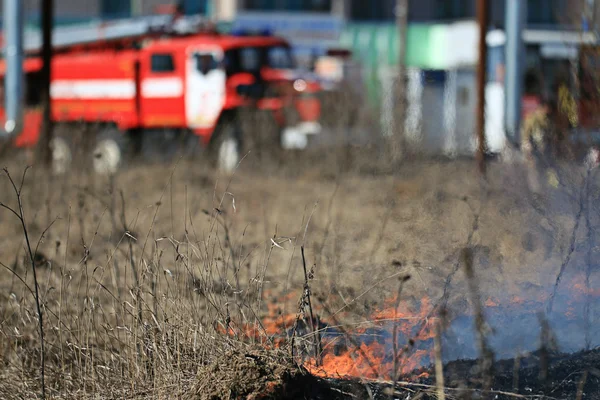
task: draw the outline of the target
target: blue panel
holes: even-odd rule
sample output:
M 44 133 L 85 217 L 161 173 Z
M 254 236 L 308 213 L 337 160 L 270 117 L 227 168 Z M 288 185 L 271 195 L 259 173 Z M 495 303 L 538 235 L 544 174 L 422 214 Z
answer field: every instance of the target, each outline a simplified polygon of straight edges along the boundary
M 205 14 L 207 10 L 208 0 L 184 0 L 184 10 L 186 14 Z
M 447 74 L 445 70 L 423 70 L 421 73 L 422 85 L 442 85 L 445 83 Z

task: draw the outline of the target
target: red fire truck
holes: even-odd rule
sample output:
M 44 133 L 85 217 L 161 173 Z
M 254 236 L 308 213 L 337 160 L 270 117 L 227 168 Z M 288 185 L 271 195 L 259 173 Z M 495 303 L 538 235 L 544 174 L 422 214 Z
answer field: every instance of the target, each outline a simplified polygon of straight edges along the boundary
M 205 147 L 218 168 L 228 172 L 235 168 L 243 155 L 245 143 L 256 133 L 252 126 L 243 126 L 239 117 L 242 113 L 265 113 L 272 124 L 283 147 L 305 147 L 308 135 L 320 133 L 320 103 L 318 97 L 319 85 L 296 72 L 288 43 L 281 38 L 268 35 L 220 34 L 214 31 L 175 32 L 171 29 L 158 29 L 150 24 L 136 32 L 126 32 L 136 24 L 129 20 L 88 29 L 101 29 L 101 34 L 55 32 L 51 82 L 52 119 L 57 124 L 51 146 L 55 173 L 67 172 L 75 154 L 83 149 L 74 138 L 75 125 L 84 130 L 89 149 L 85 157 L 97 172 L 114 173 L 124 162 L 126 153 L 138 153 L 153 137 L 168 137 L 171 145 L 176 138 L 184 138 L 186 149 L 197 142 Z M 39 103 L 41 61 L 38 50 L 34 48 L 24 62 L 26 82 L 26 108 L 22 133 L 13 140 L 16 147 L 34 146 L 38 142 L 41 123 Z M 0 60 L 0 77 L 4 75 L 5 66 Z M 0 120 L 4 121 L 4 110 L 0 106 Z M 66 43 L 55 43 L 62 34 Z M 158 148 L 164 151 L 168 146 L 163 143 Z

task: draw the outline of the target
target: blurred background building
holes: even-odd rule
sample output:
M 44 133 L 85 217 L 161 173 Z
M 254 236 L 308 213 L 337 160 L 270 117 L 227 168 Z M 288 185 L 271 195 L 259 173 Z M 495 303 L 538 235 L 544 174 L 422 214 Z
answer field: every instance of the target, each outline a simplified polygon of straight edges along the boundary
M 180 4 L 186 14 L 202 14 L 218 22 L 222 29 L 268 29 L 289 39 L 301 64 L 311 68 L 310 63 L 332 48 L 348 49 L 360 71 L 358 76 L 355 71 L 352 80 L 359 76 L 364 89 L 366 104 L 381 113 L 382 130 L 390 130 L 395 96 L 393 90 L 398 68 L 399 33 L 395 19 L 396 0 L 182 0 Z M 407 122 L 408 134 L 420 139 L 424 147 L 434 152 L 454 153 L 471 152 L 474 145 L 475 73 L 477 62 L 478 25 L 475 18 L 477 0 L 409 0 L 406 58 L 407 68 L 408 117 Z M 525 94 L 535 104 L 554 96 L 558 82 L 574 83 L 581 44 L 596 44 L 596 27 L 600 10 L 600 3 L 592 0 L 527 0 L 527 21 L 524 39 L 526 44 L 525 73 Z M 504 46 L 506 39 L 504 32 L 506 1 L 494 0 L 490 2 L 490 23 L 488 35 L 488 66 L 486 94 L 487 111 L 486 132 L 490 149 L 500 149 L 504 144 Z M 96 20 L 106 20 L 170 12 L 174 2 L 166 0 L 55 0 L 57 25 Z M 28 26 L 35 29 L 39 24 L 40 0 L 24 0 Z

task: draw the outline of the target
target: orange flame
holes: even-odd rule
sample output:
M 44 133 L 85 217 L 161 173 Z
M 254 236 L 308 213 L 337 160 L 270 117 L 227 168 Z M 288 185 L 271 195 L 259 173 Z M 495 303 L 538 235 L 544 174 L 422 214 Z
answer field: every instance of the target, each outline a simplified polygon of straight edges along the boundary
M 415 379 L 427 374 L 418 372 L 420 367 L 431 364 L 434 356 L 431 341 L 435 335 L 434 325 L 436 318 L 431 317 L 434 307 L 426 296 L 416 305 L 406 301 L 397 302 L 396 298 L 387 299 L 381 308 L 372 313 L 366 321 L 356 327 L 350 328 L 339 328 L 331 327 L 335 334 L 326 331 L 322 332 L 322 350 L 319 365 L 314 358 L 304 362 L 305 366 L 311 373 L 323 377 L 358 377 L 366 379 L 381 379 L 392 380 L 402 375 L 406 376 L 412 374 Z M 288 343 L 286 335 L 297 321 L 298 317 L 296 310 L 298 293 L 290 293 L 282 297 L 265 292 L 265 298 L 274 299 L 266 303 L 267 312 L 258 325 L 254 323 L 237 329 L 237 335 L 259 340 L 266 345 L 265 334 L 271 338 L 275 347 L 280 347 Z M 484 303 L 487 308 L 514 307 L 518 313 L 533 313 L 548 299 L 548 294 L 543 294 L 534 299 L 519 295 L 508 296 L 504 298 L 488 297 Z M 582 277 L 563 283 L 569 294 L 569 299 L 564 303 L 567 307 L 564 313 L 566 318 L 573 318 L 578 312 L 576 305 L 587 296 L 600 297 L 600 288 L 590 288 Z M 315 314 L 320 314 L 320 310 L 314 309 Z M 293 312 L 286 311 L 285 305 L 290 305 L 287 309 Z
M 390 299 L 384 303 L 384 308 L 373 313 L 369 322 L 369 328 L 375 327 L 381 331 L 384 336 L 383 343 L 372 336 L 365 327 L 358 328 L 345 334 L 349 338 L 358 337 L 345 347 L 340 354 L 335 354 L 332 350 L 333 346 L 329 343 L 324 346 L 321 365 L 317 366 L 314 361 L 307 365 L 308 370 L 319 376 L 330 377 L 351 376 L 372 379 L 394 379 L 394 376 L 409 374 L 423 365 L 423 361 L 432 356 L 431 351 L 417 348 L 416 343 L 433 338 L 434 333 L 433 326 L 434 318 L 427 318 L 432 309 L 428 299 L 424 297 L 417 311 L 411 311 L 409 305 L 405 302 L 400 302 L 396 310 L 396 299 Z M 394 352 L 394 331 L 396 331 L 396 347 Z

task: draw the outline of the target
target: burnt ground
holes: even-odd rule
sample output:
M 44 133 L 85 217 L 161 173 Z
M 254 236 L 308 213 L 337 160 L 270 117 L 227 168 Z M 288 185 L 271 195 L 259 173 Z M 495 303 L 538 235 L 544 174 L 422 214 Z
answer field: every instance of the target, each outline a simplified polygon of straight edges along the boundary
M 571 399 L 581 398 L 588 399 L 600 399 L 600 349 L 569 354 L 547 353 L 538 351 L 521 358 L 501 360 L 494 363 L 491 372 L 493 376 L 493 383 L 489 391 L 482 390 L 482 375 L 479 362 L 475 360 L 463 360 L 451 362 L 444 366 L 445 393 L 450 398 L 472 399 L 479 398 L 507 399 L 522 398 Z M 414 380 L 397 385 L 396 398 L 403 399 L 414 398 L 416 392 L 422 393 L 424 399 L 437 398 L 435 394 L 435 372 L 429 369 L 430 377 Z M 388 385 L 371 383 L 372 388 L 382 394 L 381 399 L 390 394 Z
M 325 379 L 313 376 L 293 363 L 291 358 L 282 353 L 268 353 L 264 351 L 239 349 L 226 354 L 211 365 L 201 369 L 198 375 L 199 379 L 190 391 L 185 394 L 185 399 L 212 400 L 227 398 L 262 399 L 334 399 L 338 400 L 355 399 L 437 399 L 435 371 L 431 369 L 421 369 L 417 373 L 429 372 L 428 378 L 400 377 L 395 386 L 390 382 L 356 379 Z M 600 399 L 600 349 L 569 354 L 545 354 L 539 351 L 522 358 L 502 360 L 495 363 L 492 368 L 493 382 L 490 390 L 482 390 L 480 366 L 477 360 L 462 360 L 449 363 L 444 366 L 444 392 L 448 399 L 515 399 Z
M 341 400 L 358 398 L 363 399 L 437 399 L 435 371 L 426 369 L 417 373 L 429 372 L 428 378 L 400 377 L 395 386 L 390 382 L 355 379 L 325 379 L 316 377 L 294 364 L 289 356 L 279 352 L 267 352 L 254 349 L 238 349 L 227 353 L 209 366 L 202 368 L 198 374 L 198 382 L 183 397 L 187 399 L 218 399 L 229 398 L 260 399 L 334 399 Z M 478 362 L 474 360 L 455 361 L 444 365 L 444 392 L 447 398 L 458 399 L 512 399 L 516 398 L 533 399 L 600 399 L 600 349 L 572 354 L 543 354 L 539 351 L 523 358 L 498 361 L 493 366 L 493 383 L 490 390 L 483 390 Z
M 381 328 L 373 316 L 391 306 L 402 277 L 411 276 L 402 286 L 402 310 L 416 315 L 417 303 L 444 304 L 451 319 L 458 321 L 443 352 L 451 359 L 477 356 L 463 347 L 473 343 L 473 320 L 458 317 L 473 314 L 473 298 L 459 255 L 465 246 L 473 250 L 477 296 L 491 314 L 499 305 L 509 315 L 491 319 L 495 329 L 506 333 L 497 344 L 501 357 L 537 349 L 536 312 L 546 313 L 558 276 L 560 280 L 554 299 L 555 328 L 563 351 L 572 352 L 585 345 L 586 339 L 599 337 L 597 291 L 599 280 L 595 231 L 598 224 L 597 185 L 597 175 L 592 176 L 587 187 L 577 170 L 564 168 L 559 186 L 538 199 L 529 195 L 522 167 L 493 161 L 486 181 L 481 180 L 471 161 L 410 161 L 396 169 L 374 167 L 368 153 L 299 155 L 258 171 L 241 168 L 231 180 L 217 176 L 201 164 L 182 161 L 177 166 L 134 165 L 111 180 L 77 170 L 65 177 L 51 177 L 37 165 L 29 172 L 22 191 L 29 233 L 37 248 L 36 258 L 42 298 L 47 309 L 48 367 L 55 372 L 54 393 L 85 393 L 91 397 L 99 387 L 110 389 L 105 398 L 130 397 L 142 390 L 130 382 L 151 381 L 156 398 L 169 398 L 173 385 L 183 392 L 194 384 L 198 365 L 211 365 L 210 344 L 199 350 L 199 336 L 209 340 L 214 326 L 228 327 L 238 335 L 246 323 L 262 331 L 257 319 L 266 315 L 283 327 L 295 317 L 305 282 L 299 247 L 305 246 L 314 311 L 324 320 L 347 330 Z M 0 388 L 22 382 L 19 390 L 35 390 L 37 353 L 23 343 L 37 343 L 35 312 L 29 290 L 33 284 L 20 225 L 9 212 L 0 212 L 0 260 L 7 268 L 0 268 L 0 306 L 3 364 Z M 16 205 L 7 180 L 1 178 L 0 202 Z M 166 373 L 174 364 L 173 357 L 189 347 L 189 358 L 176 365 L 187 373 Z M 16 159 L 8 163 L 12 176 L 19 179 L 25 164 Z M 62 362 L 66 360 L 75 364 L 68 381 L 62 381 Z M 466 374 L 468 363 L 447 364 L 449 383 L 452 369 Z M 135 359 L 130 350 L 147 346 L 154 339 L 154 347 Z M 506 377 L 499 387 L 512 389 L 512 378 Z M 140 364 L 154 359 L 152 374 Z M 226 386 L 214 387 L 223 399 Z M 281 385 L 267 380 L 259 388 Z M 529 382 L 524 371 L 522 395 Z M 588 373 L 589 386 L 594 382 L 593 372 Z M 281 375 L 276 369 L 265 374 Z M 557 369 L 556 380 L 564 379 Z
M 600 350 L 595 350 L 578 352 L 573 354 L 556 354 L 537 351 L 523 358 L 503 360 L 496 363 L 493 369 L 494 380 L 493 389 L 497 391 L 502 391 L 530 396 L 543 396 L 559 399 L 573 399 L 577 398 L 600 399 Z M 445 366 L 445 373 L 446 383 L 450 386 L 458 387 L 465 384 L 472 388 L 479 386 L 480 374 L 476 365 L 473 361 L 456 361 Z M 508 394 L 503 398 L 510 398 Z

